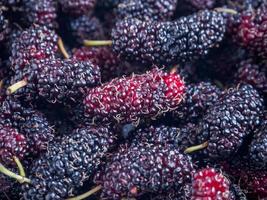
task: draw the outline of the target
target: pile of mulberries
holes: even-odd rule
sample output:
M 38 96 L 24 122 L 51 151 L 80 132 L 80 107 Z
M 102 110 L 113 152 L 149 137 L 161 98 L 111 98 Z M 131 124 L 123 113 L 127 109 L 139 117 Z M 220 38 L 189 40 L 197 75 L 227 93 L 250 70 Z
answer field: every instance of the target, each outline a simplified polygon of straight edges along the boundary
M 267 66 L 267 0 L 0 0 L 0 200 L 93 200 L 98 199 L 109 200 L 244 200 L 267 199 Z

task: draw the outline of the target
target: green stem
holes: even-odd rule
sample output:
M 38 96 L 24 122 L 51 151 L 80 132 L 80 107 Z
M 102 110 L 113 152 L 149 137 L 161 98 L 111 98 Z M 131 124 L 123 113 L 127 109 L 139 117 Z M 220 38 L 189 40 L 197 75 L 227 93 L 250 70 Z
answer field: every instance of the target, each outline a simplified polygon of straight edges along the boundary
M 110 40 L 84 40 L 84 45 L 87 46 L 105 46 L 112 45 L 112 41 Z
M 185 153 L 191 153 L 196 151 L 201 150 L 207 147 L 208 146 L 208 142 L 205 142 L 202 144 L 190 147 L 185 150 Z
M 20 182 L 21 183 L 31 183 L 31 180 L 29 179 L 16 174 L 13 172 L 4 167 L 1 163 L 0 165 L 0 172 L 1 172 L 9 177 L 13 178 Z
M 22 80 L 12 85 L 7 88 L 7 95 L 13 94 L 15 92 L 19 89 L 27 85 L 27 80 Z
M 58 46 L 60 50 L 60 51 L 64 57 L 64 58 L 69 59 L 70 57 L 66 50 L 64 46 L 64 44 L 61 38 L 59 38 L 58 41 Z
M 19 172 L 20 176 L 25 177 L 26 175 L 24 168 L 22 164 L 19 159 L 15 156 L 13 158 L 16 163 L 19 170 Z
M 238 15 L 238 12 L 232 9 L 226 8 L 222 8 L 218 7 L 220 8 L 215 8 L 216 11 L 219 12 L 227 13 L 236 15 L 237 13 Z
M 89 191 L 83 194 L 72 198 L 68 198 L 67 200 L 82 200 L 88 197 L 102 189 L 102 186 L 98 185 L 100 186 L 97 186 Z

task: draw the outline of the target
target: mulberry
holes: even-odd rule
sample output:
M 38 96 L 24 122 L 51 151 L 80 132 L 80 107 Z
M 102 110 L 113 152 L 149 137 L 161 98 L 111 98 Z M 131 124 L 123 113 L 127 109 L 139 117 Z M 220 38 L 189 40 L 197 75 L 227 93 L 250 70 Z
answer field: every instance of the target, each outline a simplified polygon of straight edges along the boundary
M 0 7 L 0 42 L 4 41 L 7 37 L 11 30 L 10 29 L 9 25 L 9 21 L 4 15 L 3 11 L 2 11 Z
M 24 193 L 24 198 L 28 200 L 49 199 L 65 199 L 74 195 L 77 195 L 78 190 L 92 175 L 96 171 L 100 165 L 101 161 L 109 150 L 115 145 L 116 139 L 115 135 L 110 132 L 108 128 L 102 127 L 95 128 L 93 127 L 83 128 L 74 130 L 72 134 L 68 136 L 64 136 L 59 142 L 50 143 L 47 153 L 39 159 L 34 162 L 29 177 L 31 181 L 31 185 L 25 185 L 23 189 Z
M 118 20 L 121 20 L 125 18 L 135 18 L 139 20 L 143 20 L 148 21 L 152 20 L 157 21 L 165 21 L 170 19 L 174 13 L 177 4 L 177 0 L 123 0 L 117 7 L 117 15 Z
M 85 95 L 85 90 L 89 87 L 97 85 L 100 81 L 100 71 L 99 67 L 94 65 L 90 62 L 80 62 L 72 60 L 68 60 L 54 59 L 56 60 L 51 60 L 33 61 L 20 73 L 13 77 L 12 83 L 15 84 L 8 88 L 8 93 L 13 94 L 18 97 L 24 96 L 23 97 L 30 101 L 34 99 L 38 99 L 39 96 L 51 103 L 69 103 L 74 102 L 81 98 Z
M 86 117 L 93 117 L 95 122 L 102 121 L 122 123 L 130 123 L 137 124 L 143 118 L 154 118 L 161 115 L 165 112 L 176 108 L 182 100 L 185 89 L 184 83 L 181 79 L 179 75 L 172 73 L 168 74 L 156 68 L 141 75 L 135 75 L 125 78 L 115 79 L 101 86 L 88 90 L 86 98 L 84 99 L 85 113 Z
M 204 153 L 212 159 L 226 159 L 234 155 L 239 149 L 243 143 L 244 139 L 258 127 L 260 123 L 260 119 L 263 108 L 263 101 L 260 97 L 258 93 L 252 86 L 248 85 L 242 85 L 224 92 L 219 98 L 217 102 L 212 106 L 208 110 L 206 114 L 200 122 L 197 127 L 194 133 L 199 144 L 200 143 L 207 142 L 203 147 L 207 145 L 207 149 L 204 149 Z
M 113 156 L 111 162 L 107 164 L 102 177 L 99 182 L 102 186 L 102 197 L 108 197 L 113 199 L 130 198 L 138 197 L 147 192 L 155 193 L 159 194 L 164 193 L 168 193 L 174 191 L 180 191 L 185 184 L 190 183 L 194 170 L 189 156 L 182 154 L 172 146 L 152 145 L 150 146 L 142 145 L 123 150 Z
M 126 19 L 118 22 L 112 32 L 112 39 L 113 49 L 120 57 L 128 60 L 146 63 L 163 64 L 176 64 L 179 62 L 191 61 L 199 58 L 207 54 L 211 48 L 216 47 L 222 40 L 224 36 L 226 23 L 222 15 L 218 12 L 205 10 L 186 17 L 182 17 L 176 21 L 172 22 L 144 22 L 137 19 Z
M 96 2 L 96 0 L 59 0 L 59 4 L 60 3 L 63 10 L 64 11 L 69 14 L 75 15 L 76 16 L 80 16 L 91 12 L 95 6 Z
M 12 43 L 12 54 L 10 59 L 12 67 L 15 71 L 17 70 L 21 70 L 33 60 L 53 59 L 56 57 L 56 53 L 58 50 L 57 41 L 58 43 L 58 37 L 55 32 L 50 30 L 46 27 L 45 26 L 41 26 L 33 25 L 28 29 L 22 32 L 18 38 Z

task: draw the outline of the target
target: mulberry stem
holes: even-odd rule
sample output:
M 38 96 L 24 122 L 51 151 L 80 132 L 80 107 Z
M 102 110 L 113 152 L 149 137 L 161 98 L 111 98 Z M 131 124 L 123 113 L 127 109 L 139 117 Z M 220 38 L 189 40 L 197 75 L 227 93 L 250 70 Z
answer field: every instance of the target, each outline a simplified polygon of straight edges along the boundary
M 201 150 L 207 147 L 208 146 L 208 142 L 204 142 L 204 143 L 199 145 L 190 147 L 185 150 L 185 153 L 192 153 L 196 151 Z
M 222 8 L 218 7 L 220 8 L 215 8 L 216 11 L 219 12 L 227 13 L 236 15 L 237 13 L 238 15 L 238 12 L 232 9 L 226 8 Z
M 60 50 L 60 51 L 64 57 L 64 58 L 69 59 L 70 57 L 66 50 L 64 46 L 64 44 L 61 38 L 59 38 L 58 41 L 58 46 Z
M 24 168 L 22 164 L 19 159 L 15 156 L 13 158 L 16 163 L 19 170 L 19 172 L 20 176 L 25 177 L 26 175 Z
M 28 84 L 27 80 L 23 79 L 25 80 L 22 80 L 12 85 L 7 88 L 7 95 L 13 94 L 15 92 L 19 89 L 27 85 Z
M 87 46 L 103 46 L 112 45 L 112 41 L 110 40 L 84 40 L 84 45 Z
M 0 172 L 8 176 L 9 177 L 13 178 L 20 182 L 21 183 L 31 183 L 31 180 L 25 177 L 23 177 L 19 175 L 18 175 L 11 171 L 6 168 L 0 163 Z
M 67 200 L 82 200 L 92 195 L 93 194 L 94 194 L 103 188 L 102 187 L 100 184 L 99 186 L 97 186 L 89 191 L 83 194 L 72 198 L 68 198 Z

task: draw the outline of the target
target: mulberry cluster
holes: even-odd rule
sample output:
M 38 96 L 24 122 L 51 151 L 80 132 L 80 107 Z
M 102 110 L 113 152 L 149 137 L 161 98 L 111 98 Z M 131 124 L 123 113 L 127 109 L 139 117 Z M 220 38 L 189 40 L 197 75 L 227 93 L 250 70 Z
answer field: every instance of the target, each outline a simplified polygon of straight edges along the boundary
M 37 0 L 39 1 L 33 0 L 22 0 L 25 15 L 29 24 L 37 24 L 42 26 L 46 26 L 52 28 L 57 26 L 56 20 L 57 14 L 57 6 L 56 1 L 52 0 Z
M 233 155 L 238 151 L 246 137 L 255 130 L 260 123 L 261 114 L 263 110 L 263 101 L 260 97 L 258 93 L 252 86 L 248 85 L 241 85 L 236 88 L 230 89 L 220 96 L 217 102 L 212 106 L 208 110 L 206 114 L 201 121 L 198 126 L 195 133 L 199 144 L 208 141 L 208 147 L 204 151 L 210 158 L 215 159 L 224 159 L 228 158 Z
M 90 62 L 80 62 L 73 60 L 67 60 L 55 59 L 51 60 L 33 61 L 20 73 L 13 77 L 12 83 L 14 84 L 22 80 L 21 84 L 26 84 L 26 86 L 14 91 L 14 95 L 18 97 L 22 96 L 29 100 L 35 99 L 39 97 L 43 98 L 49 102 L 54 103 L 63 103 L 74 102 L 83 97 L 87 88 L 94 86 L 100 83 L 100 71 L 99 67 L 94 65 Z M 12 94 L 13 91 L 14 85 L 8 88 Z
M 149 146 L 144 145 L 132 147 L 123 151 L 123 150 L 113 156 L 111 161 L 104 170 L 103 176 L 99 182 L 102 186 L 102 198 L 108 197 L 113 199 L 130 198 L 135 198 L 140 196 L 147 192 L 160 194 L 161 193 L 168 193 L 174 191 L 179 191 L 186 184 L 190 183 L 194 170 L 189 156 L 182 154 L 172 146 L 164 145 L 153 145 Z
M 25 185 L 23 189 L 24 193 L 24 198 L 29 200 L 46 199 L 65 199 L 74 195 L 77 195 L 78 190 L 92 175 L 98 168 L 106 153 L 115 145 L 116 139 L 115 135 L 108 130 L 110 129 L 103 127 L 88 127 L 74 130 L 69 136 L 65 136 L 58 142 L 50 143 L 46 154 L 34 162 L 29 177 L 31 181 L 31 185 Z
M 59 0 L 59 4 L 60 3 L 63 10 L 65 12 L 69 14 L 75 15 L 76 16 L 80 16 L 91 12 L 95 6 L 96 2 L 96 0 Z
M 57 44 L 58 40 L 58 37 L 55 32 L 51 30 L 44 26 L 33 25 L 28 29 L 22 32 L 15 40 L 12 44 L 12 54 L 10 58 L 11 63 L 13 70 L 21 70 L 33 60 L 40 61 L 46 59 L 55 59 L 58 48 Z
M 142 63 L 167 64 L 176 64 L 179 62 L 183 62 L 198 59 L 198 58 L 207 54 L 211 48 L 216 47 L 222 40 L 224 36 L 226 23 L 224 18 L 219 12 L 205 10 L 186 17 L 182 17 L 174 22 L 144 22 L 137 19 L 126 19 L 117 23 L 112 33 L 113 45 L 113 49 L 119 56 L 128 60 L 141 62 Z
M 94 118 L 94 122 L 101 121 L 123 123 L 131 123 L 135 124 L 144 118 L 154 118 L 161 115 L 165 112 L 176 108 L 182 100 L 185 89 L 184 83 L 178 74 L 172 73 L 166 73 L 156 68 L 141 75 L 133 75 L 129 77 L 115 79 L 101 86 L 94 88 L 88 90 L 86 98 L 84 99 L 85 115 L 90 118 Z
M 160 21 L 165 21 L 170 19 L 174 13 L 177 4 L 177 0 L 123 0 L 117 7 L 117 16 L 118 20 L 121 20 L 125 18 L 135 18 L 140 20 L 151 21 L 149 20 Z

